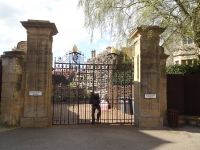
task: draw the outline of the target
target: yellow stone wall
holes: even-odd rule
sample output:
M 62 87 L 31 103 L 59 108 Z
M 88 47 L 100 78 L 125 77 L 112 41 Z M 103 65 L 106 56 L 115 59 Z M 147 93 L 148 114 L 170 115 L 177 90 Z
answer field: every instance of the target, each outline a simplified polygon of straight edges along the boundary
M 7 51 L 9 52 L 4 52 L 4 55 L 0 56 L 2 57 L 2 85 L 1 104 L 1 115 L 0 119 L 2 124 L 10 126 L 18 126 L 20 123 L 20 118 L 22 114 L 23 105 L 22 104 L 23 99 L 22 88 L 22 69 L 23 59 L 25 55 L 25 53 L 21 51 Z

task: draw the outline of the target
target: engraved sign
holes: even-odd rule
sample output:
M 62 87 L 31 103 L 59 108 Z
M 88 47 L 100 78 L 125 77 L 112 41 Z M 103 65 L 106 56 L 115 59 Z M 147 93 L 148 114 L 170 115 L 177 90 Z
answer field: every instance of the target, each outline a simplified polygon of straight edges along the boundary
M 42 91 L 29 91 L 29 96 L 42 96 Z
M 145 94 L 145 98 L 156 98 L 156 94 Z

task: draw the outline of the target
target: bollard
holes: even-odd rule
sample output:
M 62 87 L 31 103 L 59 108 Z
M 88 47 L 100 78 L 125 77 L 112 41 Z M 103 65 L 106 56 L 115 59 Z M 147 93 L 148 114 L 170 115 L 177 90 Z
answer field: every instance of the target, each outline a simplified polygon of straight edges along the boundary
M 178 121 L 179 115 L 179 111 L 174 109 L 168 109 L 167 112 L 168 125 L 171 127 L 178 127 Z

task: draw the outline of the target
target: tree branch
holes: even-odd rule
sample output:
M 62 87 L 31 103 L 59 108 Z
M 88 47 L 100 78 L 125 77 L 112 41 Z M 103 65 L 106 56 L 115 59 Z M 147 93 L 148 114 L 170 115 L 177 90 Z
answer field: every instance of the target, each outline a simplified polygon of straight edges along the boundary
M 182 4 L 183 3 L 179 1 L 181 0 L 174 0 L 182 11 L 183 11 L 185 15 L 190 16 L 190 15 L 187 11 Z

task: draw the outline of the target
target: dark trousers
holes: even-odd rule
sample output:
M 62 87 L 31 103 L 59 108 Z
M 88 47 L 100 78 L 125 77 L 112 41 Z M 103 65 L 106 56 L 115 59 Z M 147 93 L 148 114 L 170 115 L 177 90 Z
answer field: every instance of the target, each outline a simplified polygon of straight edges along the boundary
M 101 115 L 101 109 L 99 104 L 92 104 L 92 123 L 96 122 L 95 121 L 95 111 L 97 108 L 98 111 L 97 116 L 97 120 L 98 122 Z

